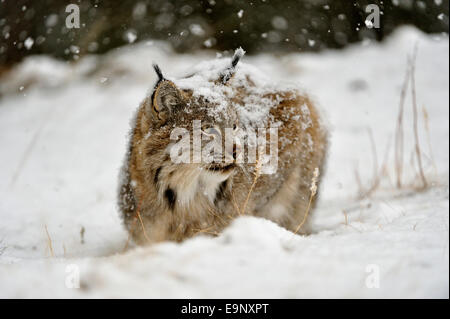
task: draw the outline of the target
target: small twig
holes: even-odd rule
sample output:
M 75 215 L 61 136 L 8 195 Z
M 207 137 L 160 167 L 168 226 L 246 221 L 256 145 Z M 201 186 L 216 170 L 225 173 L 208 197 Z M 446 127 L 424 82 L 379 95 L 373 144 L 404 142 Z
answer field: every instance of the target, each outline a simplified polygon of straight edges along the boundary
M 378 168 L 378 158 L 376 146 L 374 139 L 372 130 L 368 127 L 368 133 L 371 145 L 373 161 L 373 175 L 371 188 L 366 192 L 366 196 L 368 196 L 371 194 L 378 188 L 380 181 L 379 173 Z
M 255 169 L 255 174 L 252 185 L 251 186 L 248 193 L 242 209 L 241 210 L 242 214 L 245 214 L 250 197 L 259 178 L 262 164 L 259 158 L 256 162 Z
M 148 242 L 151 242 L 149 237 L 147 235 L 143 221 L 141 217 L 141 215 L 139 211 L 139 207 L 138 205 L 137 211 L 137 215 L 139 219 L 143 232 L 144 236 Z
M 317 167 L 314 171 L 311 183 L 310 192 L 310 196 L 307 208 L 306 210 L 302 221 L 296 229 L 294 233 L 295 234 L 297 234 L 300 229 L 305 223 L 310 211 L 313 199 L 317 192 L 317 184 L 319 176 L 320 173 L 318 168 Z
M 218 215 L 220 214 L 216 214 L 213 209 L 209 208 L 208 207 L 208 212 L 214 216 L 215 217 L 219 219 L 222 223 L 222 225 L 226 225 L 227 223 L 222 219 L 223 218 Z
M 412 58 L 410 59 L 411 75 L 411 88 L 412 96 L 413 118 L 413 128 L 415 140 L 415 150 L 417 158 L 417 162 L 419 170 L 420 177 L 422 181 L 422 188 L 426 188 L 428 184 L 424 174 L 422 161 L 421 150 L 419 142 L 418 127 L 418 116 L 417 99 L 416 95 L 415 76 L 415 68 L 417 52 L 417 46 L 416 44 Z
M 395 165 L 397 177 L 396 183 L 398 188 L 402 188 L 403 159 L 404 153 L 404 132 L 403 127 L 404 105 L 405 101 L 409 83 L 410 74 L 411 72 L 409 64 L 408 63 L 406 73 L 401 92 L 399 106 L 396 129 L 395 134 Z
M 434 175 L 437 176 L 437 168 L 433 152 L 432 147 L 431 141 L 431 137 L 429 123 L 429 116 L 425 106 L 422 107 L 424 122 L 427 138 L 427 142 L 431 160 L 434 171 Z
M 389 136 L 388 144 L 387 144 L 384 155 L 383 163 L 381 167 L 380 176 L 386 176 L 388 179 L 391 185 L 392 185 L 392 180 L 391 182 L 390 175 L 388 170 L 388 166 L 389 156 L 390 152 L 392 143 L 392 136 Z
M 345 221 L 344 225 L 348 226 L 348 215 L 346 211 L 344 209 L 342 212 L 344 215 Z
M 196 231 L 194 235 L 196 235 L 200 233 L 204 233 L 216 236 L 220 235 L 219 234 L 218 232 L 210 231 L 208 230 L 210 229 L 214 227 L 215 226 L 211 226 L 203 229 L 193 229 L 193 231 Z
M 378 158 L 376 146 L 371 128 L 368 128 L 368 133 L 371 144 L 372 153 L 373 161 L 373 183 L 376 184 L 378 179 Z
M 373 135 L 372 131 L 369 127 L 368 129 L 368 133 L 371 145 L 372 154 L 373 162 L 373 175 L 372 180 L 370 186 L 370 188 L 365 190 L 362 186 L 358 171 L 355 171 L 355 176 L 360 190 L 359 192 L 359 196 L 360 198 L 364 198 L 370 196 L 379 186 L 381 180 L 380 175 L 382 171 L 379 171 L 378 162 L 378 156 L 376 146 Z
M 306 210 L 302 221 L 298 226 L 295 231 L 294 234 L 297 234 L 301 227 L 303 226 L 306 221 L 307 217 L 308 217 L 312 202 L 314 195 L 311 193 L 309 200 L 308 205 Z
M 195 233 L 194 235 L 196 235 L 200 233 L 209 233 L 207 232 L 215 226 L 214 225 L 201 229 L 194 229 L 192 230 L 196 232 Z
M 232 202 L 236 211 L 238 215 L 242 215 L 241 214 L 240 210 L 236 201 L 236 199 L 234 195 L 234 191 L 232 191 L 231 194 L 232 198 Z
M 364 192 L 364 188 L 362 184 L 361 179 L 358 168 L 358 164 L 356 163 L 354 170 L 354 175 L 356 182 L 356 183 L 358 187 L 358 191 L 359 197 L 362 197 Z
M 127 240 L 123 249 L 122 252 L 124 252 L 128 249 L 129 243 L 131 240 L 131 235 L 132 234 L 128 233 Z
M 50 251 L 51 257 L 54 257 L 55 256 L 52 244 L 52 241 L 50 235 L 48 231 L 47 225 L 44 225 L 45 230 L 47 238 L 47 243 L 49 251 Z
M 83 225 L 80 230 L 80 240 L 81 244 L 84 244 L 85 242 L 84 237 L 85 233 L 85 229 Z
M 138 219 L 138 216 L 136 215 L 133 220 L 131 227 L 129 228 L 128 237 L 127 235 L 127 240 L 124 247 L 122 252 L 125 252 L 128 248 L 129 244 L 131 240 L 131 233 L 134 228 L 135 225 Z

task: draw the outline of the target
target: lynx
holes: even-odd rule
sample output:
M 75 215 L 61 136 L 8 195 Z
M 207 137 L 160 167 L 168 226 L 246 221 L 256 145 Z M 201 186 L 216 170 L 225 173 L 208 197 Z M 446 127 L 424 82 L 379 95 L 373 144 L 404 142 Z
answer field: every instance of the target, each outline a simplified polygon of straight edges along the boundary
M 244 53 L 242 49 L 238 49 L 231 60 L 223 58 L 199 64 L 189 76 L 175 80 L 166 78 L 158 66 L 153 65 L 159 78 L 153 89 L 140 105 L 133 121 L 128 152 L 121 173 L 118 204 L 126 227 L 130 235 L 138 245 L 169 240 L 178 242 L 198 234 L 218 234 L 236 217 L 242 215 L 258 216 L 272 221 L 289 230 L 305 234 L 310 232 L 307 214 L 314 205 L 317 196 L 311 196 L 311 182 L 323 168 L 327 147 L 327 133 L 316 109 L 310 99 L 295 87 L 275 84 L 257 69 L 247 64 L 239 63 Z M 265 174 L 261 172 L 262 149 L 258 148 L 256 162 L 237 161 L 238 154 L 249 152 L 245 146 L 233 145 L 232 150 L 214 157 L 213 162 L 175 162 L 171 156 L 171 149 L 177 144 L 172 135 L 174 129 L 181 128 L 191 137 L 195 135 L 193 123 L 201 123 L 201 133 L 222 142 L 226 131 L 240 131 L 245 133 L 260 128 L 276 128 L 277 166 L 274 171 Z M 201 142 L 200 149 L 205 150 L 206 144 Z

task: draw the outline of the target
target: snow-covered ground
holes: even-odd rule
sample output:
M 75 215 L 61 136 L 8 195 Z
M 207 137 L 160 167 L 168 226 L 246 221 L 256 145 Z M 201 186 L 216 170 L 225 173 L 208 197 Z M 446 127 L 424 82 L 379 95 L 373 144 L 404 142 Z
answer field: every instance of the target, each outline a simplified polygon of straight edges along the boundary
M 174 54 L 164 43 L 149 42 L 123 48 L 100 58 L 86 57 L 73 66 L 44 57 L 32 57 L 18 66 L 10 76 L 0 80 L 0 297 L 162 297 L 201 298 L 261 297 L 268 298 L 335 297 L 402 297 L 449 298 L 449 39 L 443 35 L 427 36 L 412 28 L 402 28 L 383 44 L 368 43 L 358 44 L 341 51 L 329 51 L 318 54 L 259 55 L 245 57 L 244 61 L 258 67 L 277 81 L 294 81 L 312 96 L 327 116 L 331 132 L 331 147 L 318 208 L 314 212 L 315 233 L 307 237 L 297 236 L 266 220 L 248 217 L 240 217 L 218 238 L 198 237 L 180 244 L 164 243 L 148 247 L 127 247 L 127 235 L 122 226 L 115 204 L 118 172 L 126 147 L 129 120 L 140 101 L 156 80 L 150 64 L 157 61 L 166 75 L 174 77 L 188 73 L 191 66 L 203 60 L 215 58 L 215 53 L 206 51 L 191 55 Z M 398 191 L 394 186 L 393 139 L 401 89 L 407 65 L 406 58 L 418 43 L 416 74 L 417 99 L 420 113 L 419 130 L 426 175 L 432 186 L 424 192 L 416 192 L 410 184 L 418 179 L 414 168 L 411 93 L 407 94 L 405 121 L 405 187 Z M 358 186 L 354 172 L 358 170 L 363 187 L 369 188 L 372 178 L 374 161 L 369 130 L 377 149 L 379 166 L 383 163 L 387 146 L 392 144 L 387 157 L 388 177 L 384 177 L 380 187 L 370 198 L 357 200 Z M 428 115 L 428 132 L 423 114 L 424 107 Z M 73 287 L 79 274 L 80 289 Z

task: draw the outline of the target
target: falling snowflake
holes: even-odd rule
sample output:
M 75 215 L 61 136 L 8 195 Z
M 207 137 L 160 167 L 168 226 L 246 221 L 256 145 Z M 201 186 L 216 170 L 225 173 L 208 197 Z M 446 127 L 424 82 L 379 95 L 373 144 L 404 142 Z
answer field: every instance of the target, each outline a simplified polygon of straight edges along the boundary
M 372 21 L 370 20 L 365 20 L 366 27 L 371 29 L 371 27 L 372 29 L 374 25 Z
M 24 41 L 24 45 L 27 50 L 30 50 L 32 47 L 34 43 L 34 40 L 30 37 L 29 37 Z
M 195 35 L 196 36 L 202 36 L 206 33 L 205 32 L 201 25 L 197 24 L 191 24 L 189 28 L 191 33 Z
M 132 30 L 128 30 L 125 34 L 125 40 L 129 43 L 134 43 L 136 40 L 137 39 L 137 35 L 136 31 L 131 29 Z

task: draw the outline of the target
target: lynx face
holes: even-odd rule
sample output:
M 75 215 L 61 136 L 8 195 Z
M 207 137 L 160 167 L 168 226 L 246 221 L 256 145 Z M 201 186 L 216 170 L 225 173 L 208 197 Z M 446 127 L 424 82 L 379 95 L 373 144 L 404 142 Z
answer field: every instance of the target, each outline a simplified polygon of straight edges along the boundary
M 163 79 L 157 84 L 151 100 L 147 101 L 146 108 L 147 115 L 151 120 L 151 126 L 157 131 L 165 131 L 170 130 L 170 141 L 166 150 L 171 156 L 172 162 L 177 162 L 177 156 L 183 155 L 171 153 L 171 148 L 186 135 L 189 143 L 189 149 L 183 163 L 198 164 L 198 167 L 217 173 L 229 172 L 234 169 L 235 148 L 228 151 L 225 147 L 227 135 L 238 133 L 239 126 L 237 114 L 230 101 L 226 101 L 225 111 L 217 116 L 212 116 L 210 111 L 218 108 L 217 104 L 203 97 L 195 96 L 195 92 L 188 90 L 181 90 L 171 81 Z

